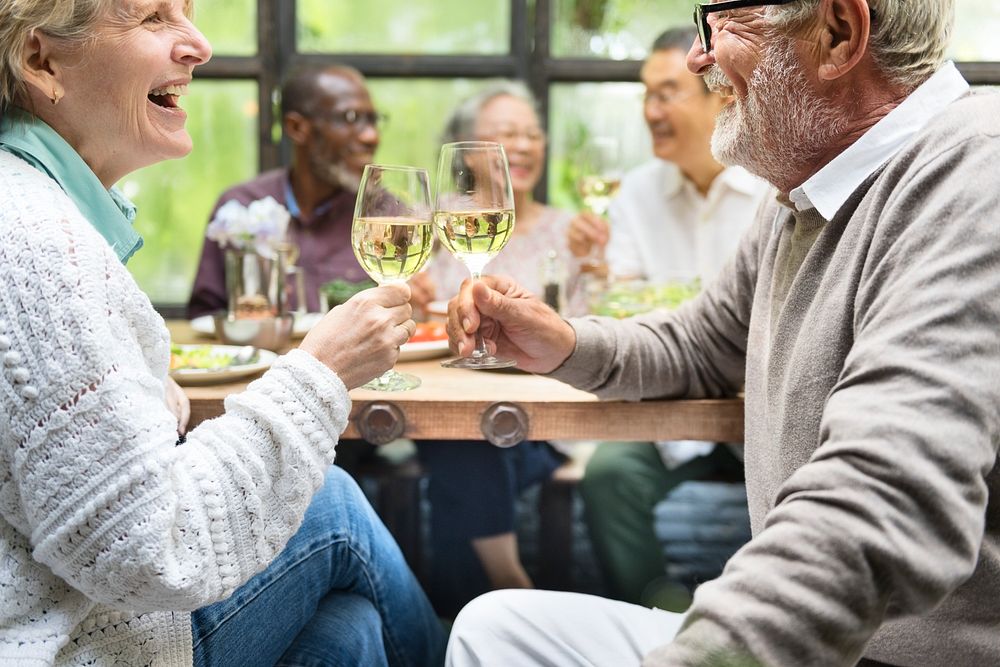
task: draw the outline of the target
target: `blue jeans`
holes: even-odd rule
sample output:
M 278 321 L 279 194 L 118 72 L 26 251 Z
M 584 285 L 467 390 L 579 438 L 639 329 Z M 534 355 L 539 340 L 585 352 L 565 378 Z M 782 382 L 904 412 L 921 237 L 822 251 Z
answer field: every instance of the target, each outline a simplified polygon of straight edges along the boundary
M 443 664 L 445 634 L 428 601 L 394 541 L 354 481 L 341 468 L 330 467 L 324 486 L 316 493 L 301 526 L 278 557 L 266 569 L 249 580 L 229 598 L 193 612 L 194 667 L 305 666 L 338 666 L 401 665 L 427 667 Z

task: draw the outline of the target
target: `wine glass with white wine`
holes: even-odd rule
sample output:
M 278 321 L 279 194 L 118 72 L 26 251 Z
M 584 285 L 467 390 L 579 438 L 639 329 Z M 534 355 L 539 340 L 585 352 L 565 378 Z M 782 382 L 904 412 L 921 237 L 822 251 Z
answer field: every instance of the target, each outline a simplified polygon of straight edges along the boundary
M 370 277 L 380 285 L 404 283 L 423 268 L 431 253 L 433 242 L 433 232 L 427 171 L 419 168 L 368 164 L 364 169 L 357 197 L 352 230 L 352 245 L 357 260 Z M 399 373 L 391 369 L 362 387 L 380 391 L 398 391 L 416 388 L 420 385 L 420 379 L 414 375 Z
M 507 159 L 501 144 L 490 142 L 457 142 L 446 144 L 442 147 L 439 160 L 434 222 L 439 239 L 446 249 L 469 269 L 473 280 L 479 280 L 487 263 L 501 251 L 511 236 L 514 226 L 513 195 Z M 481 334 L 477 329 L 475 336 L 476 346 L 471 356 L 443 362 L 446 367 L 481 369 L 507 368 L 515 365 L 515 361 L 497 358 L 488 352 Z
M 606 216 L 612 199 L 617 194 L 621 181 L 619 146 L 617 139 L 610 136 L 597 136 L 590 139 L 582 151 L 580 158 L 582 174 L 578 182 L 578 190 L 584 205 L 592 212 L 601 217 Z M 603 259 L 599 248 L 595 245 L 582 264 L 591 270 L 603 268 Z

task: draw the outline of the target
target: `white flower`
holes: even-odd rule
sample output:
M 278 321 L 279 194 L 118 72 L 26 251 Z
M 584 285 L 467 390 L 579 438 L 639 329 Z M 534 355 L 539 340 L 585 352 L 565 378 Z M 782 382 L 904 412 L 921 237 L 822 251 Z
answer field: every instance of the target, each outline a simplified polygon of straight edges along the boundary
M 209 225 L 206 234 L 208 238 L 216 241 L 222 247 L 231 247 L 242 250 L 252 250 L 265 257 L 273 257 L 276 246 L 285 241 L 287 227 L 291 217 L 288 211 L 272 197 L 268 196 L 244 206 L 235 200 L 231 200 L 222 205 Z

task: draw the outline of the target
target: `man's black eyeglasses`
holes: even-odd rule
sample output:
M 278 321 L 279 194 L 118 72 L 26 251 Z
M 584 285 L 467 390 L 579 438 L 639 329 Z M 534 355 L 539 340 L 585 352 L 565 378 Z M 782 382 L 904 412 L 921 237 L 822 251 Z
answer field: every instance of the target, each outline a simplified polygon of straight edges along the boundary
M 366 126 L 377 127 L 387 120 L 387 115 L 374 111 L 360 111 L 352 109 L 341 111 L 334 111 L 323 114 L 323 117 L 335 124 L 349 126 L 354 129 L 359 129 Z
M 710 53 L 713 49 L 712 42 L 712 29 L 708 21 L 708 14 L 712 13 L 752 7 L 788 4 L 797 0 L 729 0 L 715 3 L 700 3 L 695 5 L 694 19 L 704 53 Z

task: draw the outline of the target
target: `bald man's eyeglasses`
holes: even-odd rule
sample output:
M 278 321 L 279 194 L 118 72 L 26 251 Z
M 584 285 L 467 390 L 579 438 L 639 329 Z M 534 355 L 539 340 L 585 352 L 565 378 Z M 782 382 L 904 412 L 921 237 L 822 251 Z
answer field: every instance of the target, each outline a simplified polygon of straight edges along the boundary
M 720 2 L 695 4 L 694 19 L 698 32 L 702 48 L 705 53 L 709 53 L 713 50 L 712 39 L 712 29 L 708 21 L 708 14 L 752 7 L 779 5 L 789 4 L 798 0 L 771 0 L 767 1 L 755 0 L 728 0 Z
M 360 111 L 353 109 L 348 109 L 343 111 L 333 111 L 322 114 L 322 118 L 336 125 L 347 126 L 354 130 L 360 130 L 366 127 L 373 127 L 377 128 L 388 120 L 388 116 L 379 112 L 373 111 Z

